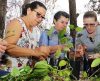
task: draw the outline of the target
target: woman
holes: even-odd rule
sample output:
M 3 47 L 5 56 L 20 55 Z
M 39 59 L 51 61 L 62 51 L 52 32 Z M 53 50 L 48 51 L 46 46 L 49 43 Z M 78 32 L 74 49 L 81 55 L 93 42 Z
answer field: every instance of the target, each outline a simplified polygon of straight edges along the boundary
M 26 6 L 25 7 L 23 10 L 23 16 L 15 19 L 11 21 L 11 23 L 6 26 L 8 26 L 6 30 L 5 36 L 7 43 L 8 41 L 7 51 L 10 57 L 9 58 L 12 62 L 12 66 L 9 68 L 13 68 L 14 66 L 20 68 L 27 64 L 32 67 L 35 64 L 33 63 L 41 59 L 45 59 L 49 55 L 50 51 L 52 51 L 51 47 L 44 46 L 38 47 L 38 42 L 39 42 L 38 38 L 34 38 L 33 28 L 37 26 L 39 24 L 40 24 L 43 19 L 44 19 L 46 11 L 46 8 L 41 2 L 35 1 L 31 3 Z M 57 48 L 60 46 L 55 47 Z
M 99 58 L 100 58 L 100 46 L 99 48 L 100 44 L 100 26 L 98 25 L 97 16 L 95 12 L 93 11 L 89 11 L 85 12 L 85 13 L 83 17 L 83 19 L 84 27 L 85 27 L 83 31 L 79 33 L 83 34 L 81 36 L 77 38 L 76 43 L 78 44 L 82 44 L 86 47 L 86 51 L 87 53 L 85 57 L 87 61 L 87 64 L 85 64 L 85 69 L 88 73 L 88 74 L 90 77 L 93 73 L 95 74 L 92 76 L 97 75 L 99 75 L 100 77 L 100 70 L 96 73 L 94 73 L 98 68 L 99 70 L 100 67 L 100 66 L 99 66 L 95 68 L 91 68 L 91 65 L 94 59 Z

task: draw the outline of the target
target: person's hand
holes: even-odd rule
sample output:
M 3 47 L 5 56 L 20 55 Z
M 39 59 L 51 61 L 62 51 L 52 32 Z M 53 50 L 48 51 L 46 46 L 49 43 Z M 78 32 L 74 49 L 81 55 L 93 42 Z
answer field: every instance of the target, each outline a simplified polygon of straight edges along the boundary
M 55 45 L 53 46 L 48 46 L 50 50 L 50 53 L 54 53 L 58 50 L 63 50 L 65 46 L 63 45 Z
M 38 59 L 42 60 L 48 57 L 50 53 L 50 50 L 48 46 L 41 46 L 37 48 L 35 48 L 35 53 L 36 53 L 35 57 L 40 58 Z
M 76 53 L 75 56 L 78 57 L 82 57 L 84 55 L 85 51 L 85 47 L 82 45 L 78 45 L 76 49 Z
M 6 49 L 7 43 L 5 40 L 0 39 L 0 53 L 4 53 Z
M 100 54 L 98 53 L 89 55 L 88 56 L 89 59 L 93 59 L 100 58 Z
M 48 57 L 50 53 L 50 49 L 49 46 L 42 46 L 38 48 L 40 49 L 38 50 L 42 51 L 40 52 L 44 54 L 41 55 L 44 57 Z
M 82 45 L 78 45 L 76 48 L 76 51 L 74 51 L 70 50 L 69 55 L 70 58 L 75 58 L 73 57 L 77 58 L 81 57 L 85 54 L 86 46 Z

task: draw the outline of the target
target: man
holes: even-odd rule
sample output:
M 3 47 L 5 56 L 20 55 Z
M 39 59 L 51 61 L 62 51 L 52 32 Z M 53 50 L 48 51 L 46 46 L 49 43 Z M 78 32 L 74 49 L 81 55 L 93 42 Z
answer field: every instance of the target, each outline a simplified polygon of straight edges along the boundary
M 54 27 L 50 28 L 52 29 L 52 32 L 49 37 L 45 31 L 44 31 L 41 36 L 40 41 L 40 45 L 54 46 L 57 45 L 62 45 L 60 41 L 59 34 L 59 32 L 65 29 L 66 29 L 67 26 L 69 21 L 69 14 L 63 11 L 59 11 L 54 15 L 53 24 L 54 22 Z M 59 65 L 58 64 L 58 60 L 59 61 L 58 59 L 65 59 L 63 58 L 68 56 L 66 55 L 68 54 L 66 54 L 62 52 L 61 56 L 59 57 L 60 58 L 56 59 L 54 57 L 54 53 L 51 54 L 49 59 L 50 61 L 49 60 L 50 65 L 55 66 Z M 68 37 L 65 39 L 69 38 L 71 42 L 71 37 L 69 36 L 67 32 L 66 32 L 64 36 L 64 37 Z

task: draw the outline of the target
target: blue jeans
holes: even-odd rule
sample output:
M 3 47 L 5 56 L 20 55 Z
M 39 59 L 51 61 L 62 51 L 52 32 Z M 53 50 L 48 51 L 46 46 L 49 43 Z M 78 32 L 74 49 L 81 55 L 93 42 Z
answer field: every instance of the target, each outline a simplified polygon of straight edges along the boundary
M 0 70 L 0 76 L 3 76 L 9 73 L 9 72 L 2 70 Z

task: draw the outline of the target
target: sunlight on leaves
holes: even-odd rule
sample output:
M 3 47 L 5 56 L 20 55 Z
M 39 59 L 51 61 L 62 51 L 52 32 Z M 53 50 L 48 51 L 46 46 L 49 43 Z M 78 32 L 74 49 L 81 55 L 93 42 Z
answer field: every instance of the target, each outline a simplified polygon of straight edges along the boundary
M 68 63 L 64 60 L 61 60 L 59 63 L 60 68 L 61 67 L 66 65 Z
M 70 50 L 67 46 L 63 49 L 65 52 L 70 51 Z
M 69 27 L 72 31 L 73 30 L 75 29 L 74 25 L 69 25 Z
M 78 27 L 77 26 L 75 30 L 78 32 L 81 32 L 83 29 L 84 28 Z
M 94 60 L 93 61 L 91 65 L 91 67 L 95 67 L 99 65 L 100 63 L 100 58 L 98 58 Z
M 51 81 L 51 80 L 50 76 L 45 76 L 43 80 L 44 81 Z
M 11 73 L 11 76 L 15 76 L 13 77 L 18 76 L 20 75 L 20 72 L 18 68 L 14 67 Z
M 73 46 L 74 45 L 70 42 L 67 42 L 67 46 L 68 48 L 72 48 Z
M 59 48 L 59 51 L 58 49 L 54 55 L 56 56 L 54 56 L 56 60 L 58 58 L 59 58 L 61 54 L 61 50 Z
M 67 38 L 65 37 L 64 37 L 60 39 L 60 43 L 63 44 L 65 44 L 67 42 Z
M 66 28 L 65 28 L 58 33 L 58 37 L 59 39 L 63 38 L 66 33 Z

